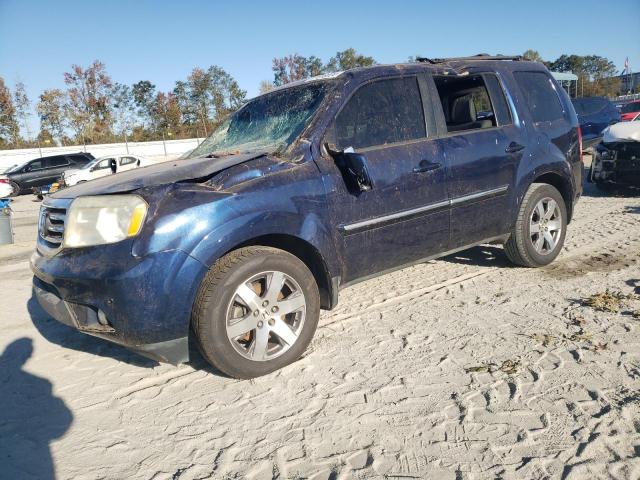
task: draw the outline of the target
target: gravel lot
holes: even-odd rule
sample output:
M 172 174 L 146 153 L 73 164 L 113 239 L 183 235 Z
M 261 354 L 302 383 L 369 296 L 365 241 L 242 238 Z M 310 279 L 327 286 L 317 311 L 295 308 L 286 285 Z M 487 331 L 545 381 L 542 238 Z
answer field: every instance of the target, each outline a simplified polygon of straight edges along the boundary
M 199 356 L 188 366 L 160 365 L 103 341 L 78 333 L 49 319 L 31 298 L 31 275 L 26 262 L 33 245 L 38 204 L 23 196 L 15 202 L 17 245 L 0 247 L 0 478 L 47 478 L 53 472 L 60 479 L 133 478 L 158 479 L 249 478 L 253 479 L 290 478 L 336 479 L 391 478 L 475 479 L 484 478 L 640 478 L 640 196 L 629 193 L 603 197 L 589 184 L 568 232 L 565 250 L 553 265 L 537 270 L 510 267 L 500 247 L 485 246 L 383 276 L 343 290 L 337 310 L 323 313 L 315 338 L 302 360 L 274 374 L 251 381 L 230 380 L 208 369 Z M 610 298 L 609 312 L 603 302 L 588 306 L 584 299 L 607 290 L 621 294 Z

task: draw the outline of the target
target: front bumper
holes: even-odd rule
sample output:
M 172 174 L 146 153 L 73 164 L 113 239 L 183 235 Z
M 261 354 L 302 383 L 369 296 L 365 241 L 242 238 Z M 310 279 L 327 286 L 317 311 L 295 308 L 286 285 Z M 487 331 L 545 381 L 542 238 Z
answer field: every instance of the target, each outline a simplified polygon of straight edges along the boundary
M 63 250 L 50 257 L 36 251 L 31 258 L 31 267 L 34 274 L 33 293 L 43 309 L 55 319 L 78 330 L 119 344 L 157 360 L 176 364 L 189 361 L 188 336 L 192 305 L 200 282 L 206 272 L 204 265 L 185 253 L 177 250 L 154 253 L 142 258 L 132 257 L 130 241 L 116 244 L 78 249 Z

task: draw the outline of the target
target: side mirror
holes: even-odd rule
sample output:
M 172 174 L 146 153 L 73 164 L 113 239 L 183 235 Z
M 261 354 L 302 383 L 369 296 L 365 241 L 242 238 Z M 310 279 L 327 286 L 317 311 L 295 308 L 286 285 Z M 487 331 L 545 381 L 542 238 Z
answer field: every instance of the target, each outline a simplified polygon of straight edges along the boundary
M 341 172 L 348 189 L 353 193 L 358 193 L 371 190 L 373 187 L 373 181 L 369 172 L 368 163 L 364 155 L 354 152 L 334 151 L 326 144 L 326 149 L 334 159 L 338 168 Z

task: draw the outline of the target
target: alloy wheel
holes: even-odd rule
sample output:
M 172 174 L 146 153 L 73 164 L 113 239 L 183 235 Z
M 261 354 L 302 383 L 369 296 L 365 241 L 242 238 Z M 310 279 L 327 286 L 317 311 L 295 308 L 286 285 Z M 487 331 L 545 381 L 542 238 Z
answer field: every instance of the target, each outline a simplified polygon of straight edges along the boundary
M 238 286 L 227 308 L 226 325 L 227 336 L 235 350 L 245 358 L 255 361 L 268 361 L 282 355 L 294 345 L 303 328 L 306 311 L 306 299 L 300 286 L 291 276 L 279 271 L 269 271 L 257 274 Z
M 549 197 L 545 197 L 538 202 L 531 213 L 529 225 L 529 229 L 530 239 L 537 253 L 542 255 L 546 255 L 554 251 L 560 238 L 562 231 L 562 224 L 561 211 L 556 201 Z

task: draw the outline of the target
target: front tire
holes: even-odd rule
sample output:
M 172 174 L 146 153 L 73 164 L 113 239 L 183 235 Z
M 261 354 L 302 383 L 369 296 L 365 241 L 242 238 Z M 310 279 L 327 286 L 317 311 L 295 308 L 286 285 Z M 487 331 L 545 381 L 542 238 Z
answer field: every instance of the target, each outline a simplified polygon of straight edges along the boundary
M 514 264 L 526 267 L 541 267 L 549 264 L 559 255 L 565 240 L 567 220 L 567 210 L 563 197 L 556 188 L 548 184 L 534 183 L 529 188 L 522 202 L 517 219 L 510 236 L 504 247 L 506 255 Z
M 281 368 L 297 360 L 309 345 L 317 326 L 320 310 L 319 291 L 313 275 L 304 263 L 292 254 L 271 247 L 253 246 L 232 251 L 217 261 L 204 278 L 197 295 L 192 314 L 192 325 L 200 350 L 207 361 L 229 376 L 246 379 L 261 376 Z

